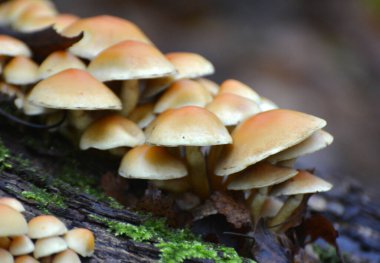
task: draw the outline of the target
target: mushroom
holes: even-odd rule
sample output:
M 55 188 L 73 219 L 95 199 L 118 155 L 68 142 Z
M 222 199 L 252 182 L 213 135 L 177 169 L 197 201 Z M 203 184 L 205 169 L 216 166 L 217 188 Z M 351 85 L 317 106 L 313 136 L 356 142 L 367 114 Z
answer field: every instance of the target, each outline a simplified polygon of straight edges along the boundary
M 14 263 L 38 263 L 40 262 L 33 257 L 28 255 L 22 255 L 24 256 L 20 256 L 16 257 Z
M 223 82 L 220 87 L 219 92 L 218 94 L 227 93 L 233 93 L 233 94 L 241 96 L 254 101 L 254 102 L 259 103 L 260 101 L 260 96 L 251 88 L 245 84 L 237 80 L 232 79 L 228 79 Z
M 277 162 L 289 160 L 297 158 L 314 152 L 324 148 L 331 144 L 333 141 L 333 136 L 327 132 L 323 130 L 318 130 L 303 141 L 296 145 L 278 153 L 269 157 L 268 160 L 272 162 Z
M 6 197 L 1 197 L 0 200 L 0 204 L 9 206 L 10 207 L 14 209 L 19 212 L 24 212 L 25 210 L 25 209 L 21 202 L 14 198 Z
M 9 246 L 10 246 L 11 240 L 7 237 L 0 237 L 0 248 L 2 248 L 8 250 Z
M 33 239 L 37 239 L 50 237 L 62 235 L 66 233 L 67 231 L 65 224 L 56 217 L 51 215 L 42 215 L 35 217 L 29 221 L 28 226 L 28 236 Z
M 200 84 L 214 96 L 219 92 L 219 85 L 213 81 L 206 78 L 198 78 L 194 80 L 196 81 Z
M 9 56 L 13 57 L 18 56 L 24 56 L 29 57 L 31 56 L 31 52 L 27 45 L 25 44 L 21 41 L 17 39 L 7 35 L 0 35 L 0 56 Z
M 165 77 L 148 80 L 146 88 L 143 95 L 144 98 L 152 97 L 162 91 L 168 87 L 175 81 L 180 79 L 189 78 L 196 78 L 208 75 L 214 73 L 214 68 L 211 62 L 199 54 L 187 52 L 173 52 L 165 55 L 168 60 L 173 64 L 176 70 L 177 74 L 172 76 Z
M 28 101 L 36 105 L 48 108 L 65 109 L 77 110 L 78 109 L 92 110 L 103 109 L 121 109 L 121 102 L 109 88 L 97 80 L 85 71 L 78 69 L 67 69 L 45 79 L 38 83 L 29 94 Z
M 69 51 L 77 56 L 88 59 L 92 59 L 104 50 L 115 44 L 125 40 L 132 40 L 147 43 L 151 43 L 149 39 L 144 34 L 135 24 L 125 19 L 106 15 L 98 16 L 80 19 L 75 22 L 63 30 L 62 34 L 67 37 L 73 37 L 78 35 L 84 31 L 84 35 L 82 39 L 69 48 Z
M 41 64 L 38 69 L 39 80 L 40 79 L 45 79 L 55 74 L 64 70 L 72 68 L 84 70 L 86 69 L 86 65 L 78 58 L 70 53 L 66 51 L 56 51 L 52 53 L 47 57 L 45 59 Z
M 81 263 L 81 261 L 79 257 L 73 250 L 69 249 L 65 250 L 66 251 L 61 252 L 54 256 L 52 263 Z
M 186 106 L 195 106 L 204 107 L 207 103 L 211 102 L 212 98 L 211 94 L 201 85 L 197 82 L 192 80 L 186 79 L 182 79 L 173 83 L 162 95 L 156 103 L 154 109 L 154 113 L 160 113 L 168 109 L 174 108 L 178 108 Z
M 18 236 L 13 238 L 9 248 L 10 253 L 14 256 L 26 255 L 34 251 L 34 245 L 31 239 L 25 235 L 21 235 L 23 236 Z
M 119 170 L 119 175 L 126 178 L 131 178 L 165 180 L 180 178 L 186 176 L 187 174 L 186 166 L 179 158 L 172 155 L 163 147 L 145 145 L 141 145 L 127 152 L 123 158 Z
M 302 141 L 308 137 L 313 133 L 326 125 L 325 121 L 317 117 L 296 111 L 281 109 L 258 113 L 246 120 L 236 127 L 232 134 L 233 144 L 224 146 L 222 151 L 221 156 L 217 162 L 215 171 L 216 175 L 224 176 L 244 170 L 245 168 L 294 145 Z
M 252 219 L 255 226 L 262 213 L 263 207 L 268 195 L 269 189 L 272 186 L 283 182 L 294 176 L 298 173 L 297 170 L 272 165 L 267 162 L 260 162 L 249 167 L 238 174 L 235 174 L 228 184 L 227 190 L 248 190 L 257 189 L 257 191 L 252 193 L 252 197 L 249 203 Z
M 28 226 L 26 221 L 23 215 L 18 211 L 12 208 L 7 205 L 0 204 L 0 237 L 2 237 L 17 236 L 26 234 L 28 231 Z
M 84 257 L 90 257 L 94 253 L 95 243 L 95 238 L 93 234 L 90 230 L 83 228 L 76 228 L 69 231 L 65 234 L 64 239 L 66 242 L 68 247 L 80 255 Z
M 36 83 L 38 80 L 38 65 L 34 61 L 27 57 L 23 56 L 16 56 L 7 63 L 4 68 L 3 76 L 6 82 L 11 84 L 22 85 L 26 85 Z
M 91 148 L 97 148 L 95 149 L 105 150 L 112 149 L 120 147 L 134 147 L 143 144 L 145 141 L 145 137 L 143 132 L 136 124 L 124 117 L 119 115 L 114 114 L 103 117 L 97 120 L 87 127 L 83 133 L 80 140 L 80 149 L 85 150 Z
M 146 129 L 146 141 L 150 144 L 172 147 L 181 146 L 185 146 L 189 174 L 192 181 L 193 189 L 202 199 L 209 195 L 209 187 L 204 157 L 200 150 L 200 146 L 207 146 L 225 144 L 232 142 L 230 135 L 224 126 L 214 114 L 202 108 L 194 106 L 187 106 L 176 109 L 170 109 L 160 114 Z
M 154 103 L 146 103 L 148 104 L 143 104 L 136 107 L 128 116 L 129 119 L 134 122 L 142 129 L 143 129 L 149 125 L 155 118 L 156 117 L 153 111 L 154 107 Z
M 33 254 L 36 259 L 49 256 L 63 251 L 67 249 L 68 247 L 64 239 L 60 237 L 54 236 L 56 237 L 50 237 L 39 239 L 36 241 L 35 245 L 35 249 Z
M 0 248 L 0 262 L 3 263 L 14 263 L 14 261 L 13 257 L 7 250 Z
M 280 225 L 287 220 L 299 206 L 301 204 L 305 194 L 309 194 L 314 193 L 327 191 L 332 188 L 332 184 L 318 177 L 317 177 L 306 171 L 299 171 L 299 173 L 294 177 L 285 182 L 274 187 L 271 192 L 271 195 L 276 196 L 285 195 L 290 196 L 285 203 L 278 213 L 268 222 L 268 226 L 272 228 L 275 232 L 285 231 L 285 229 Z

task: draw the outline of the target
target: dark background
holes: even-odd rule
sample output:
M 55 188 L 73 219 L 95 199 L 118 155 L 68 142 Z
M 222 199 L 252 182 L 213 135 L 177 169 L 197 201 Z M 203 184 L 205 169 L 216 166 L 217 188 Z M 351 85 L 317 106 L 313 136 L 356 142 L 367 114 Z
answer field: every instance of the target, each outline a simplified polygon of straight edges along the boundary
M 178 51 L 189 51 L 201 53 L 215 64 L 216 74 L 210 77 L 219 83 L 228 78 L 235 78 L 250 85 L 260 94 L 269 98 L 283 108 L 295 109 L 322 117 L 328 121 L 327 130 L 335 136 L 335 141 L 332 146 L 320 152 L 304 158 L 299 162 L 304 166 L 317 168 L 320 173 L 334 176 L 353 177 L 365 185 L 371 195 L 380 198 L 380 191 L 378 191 L 380 154 L 380 108 L 379 104 L 380 82 L 380 0 L 322 0 L 314 1 L 288 0 L 267 0 L 263 1 L 243 0 L 236 1 L 220 0 L 134 0 L 61 0 L 55 2 L 60 12 L 66 12 L 85 17 L 101 14 L 108 14 L 122 17 L 130 20 L 137 24 L 163 52 Z

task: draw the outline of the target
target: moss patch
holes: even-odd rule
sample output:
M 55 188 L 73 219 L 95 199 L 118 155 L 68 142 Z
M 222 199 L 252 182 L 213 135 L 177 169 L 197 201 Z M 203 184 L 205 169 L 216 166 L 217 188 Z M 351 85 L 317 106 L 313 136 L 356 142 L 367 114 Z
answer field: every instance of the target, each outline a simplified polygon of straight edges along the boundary
M 160 262 L 165 263 L 173 263 L 182 262 L 187 259 L 210 259 L 219 262 L 238 263 L 243 261 L 233 248 L 219 246 L 201 241 L 199 237 L 195 235 L 188 229 L 172 229 L 167 226 L 165 220 L 163 219 L 150 218 L 142 224 L 137 226 L 127 223 L 120 222 L 97 216 L 90 215 L 91 218 L 106 225 L 111 232 L 117 236 L 124 236 L 140 242 L 154 242 L 156 247 L 160 249 Z
M 12 168 L 12 165 L 10 161 L 10 154 L 9 149 L 5 146 L 0 137 L 0 171 L 5 170 L 3 169 L 8 169 Z
M 49 213 L 48 207 L 52 205 L 56 207 L 57 208 L 64 209 L 68 208 L 63 197 L 55 194 L 49 193 L 44 189 L 39 188 L 35 186 L 28 191 L 24 191 L 20 194 L 24 197 L 30 200 L 32 200 L 38 203 L 39 204 L 39 208 L 45 213 Z

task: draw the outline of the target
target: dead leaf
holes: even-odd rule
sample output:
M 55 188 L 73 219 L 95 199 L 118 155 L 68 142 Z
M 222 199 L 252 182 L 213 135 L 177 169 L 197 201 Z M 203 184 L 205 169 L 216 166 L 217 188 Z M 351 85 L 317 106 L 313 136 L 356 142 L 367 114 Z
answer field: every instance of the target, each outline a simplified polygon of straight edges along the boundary
M 243 202 L 238 202 L 230 196 L 225 193 L 218 192 L 214 192 L 210 197 L 211 202 L 212 201 L 215 208 L 217 212 L 225 216 L 228 222 L 232 224 L 236 228 L 238 229 L 244 226 L 251 224 L 250 216 L 249 212 L 245 206 Z
M 265 224 L 263 220 L 260 220 L 257 225 L 255 231 L 253 235 L 254 240 L 254 244 L 251 250 L 254 258 L 258 263 L 274 263 L 272 262 L 281 263 L 285 263 L 292 262 L 292 257 L 289 249 L 288 249 L 277 241 L 277 236 L 268 229 Z
M 28 33 L 17 32 L 7 27 L 0 27 L 0 34 L 8 35 L 16 38 L 24 42 L 32 51 L 33 55 L 33 59 L 37 62 L 41 62 L 50 54 L 55 51 L 61 50 L 65 50 L 74 44 L 82 39 L 83 33 L 71 38 L 65 37 L 59 34 L 51 27 L 46 28 L 39 31 Z

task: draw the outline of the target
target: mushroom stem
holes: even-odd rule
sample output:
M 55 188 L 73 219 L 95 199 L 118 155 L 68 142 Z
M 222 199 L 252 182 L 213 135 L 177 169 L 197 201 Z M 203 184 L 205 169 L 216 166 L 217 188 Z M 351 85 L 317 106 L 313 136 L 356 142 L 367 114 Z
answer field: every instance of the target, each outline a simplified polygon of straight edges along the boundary
M 200 150 L 200 147 L 196 146 L 186 146 L 186 156 L 188 167 L 190 177 L 192 182 L 193 190 L 200 198 L 204 198 L 208 197 L 209 193 L 209 184 L 207 176 L 206 165 L 205 159 Z
M 256 224 L 259 220 L 261 216 L 261 212 L 264 204 L 267 198 L 268 194 L 268 187 L 263 187 L 259 189 L 258 190 L 253 196 L 253 197 L 250 202 L 250 207 L 251 219 L 253 223 L 254 227 Z
M 210 188 L 214 190 L 214 189 L 219 190 L 225 190 L 226 188 L 226 184 L 224 184 L 224 177 L 215 175 L 214 169 L 217 161 L 220 155 L 222 149 L 222 145 L 214 145 L 216 146 L 212 146 L 209 152 L 207 159 L 207 163 L 208 173 L 210 181 Z
M 138 80 L 134 79 L 135 80 L 125 80 L 122 85 L 121 91 L 120 92 L 120 96 L 122 104 L 122 109 L 121 111 L 123 116 L 128 116 L 136 106 L 138 102 L 140 93 L 139 90 L 139 84 Z
M 281 224 L 288 220 L 295 210 L 301 205 L 304 195 L 302 194 L 297 194 L 299 195 L 295 195 L 288 198 L 285 203 L 275 217 L 271 219 L 268 223 L 268 226 L 271 227 L 274 232 L 280 232 L 282 228 Z

